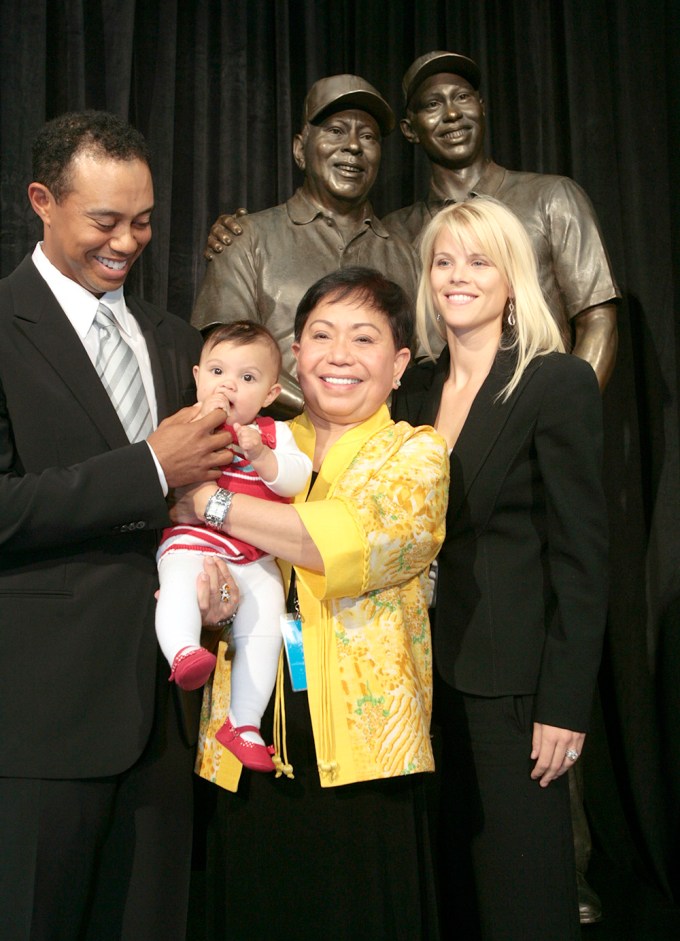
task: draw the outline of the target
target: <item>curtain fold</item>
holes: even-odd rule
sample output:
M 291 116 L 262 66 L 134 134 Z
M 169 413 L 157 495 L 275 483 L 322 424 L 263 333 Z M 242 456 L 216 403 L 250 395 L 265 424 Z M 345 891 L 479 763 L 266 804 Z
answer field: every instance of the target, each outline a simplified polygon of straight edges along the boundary
M 402 117 L 401 77 L 413 58 L 431 49 L 448 49 L 472 55 L 482 68 L 490 154 L 505 167 L 570 175 L 584 187 L 595 205 L 624 299 L 620 312 L 620 348 L 616 370 L 605 396 L 606 432 L 605 475 L 611 519 L 612 598 L 598 709 L 586 760 L 586 803 L 601 850 L 618 863 L 632 855 L 667 890 L 680 899 L 680 730 L 678 721 L 680 661 L 680 424 L 678 415 L 680 336 L 678 306 L 680 178 L 680 8 L 671 0 L 592 0 L 588 3 L 487 0 L 408 2 L 404 0 L 194 0 L 4 0 L 0 8 L 0 271 L 6 276 L 30 249 L 39 231 L 26 200 L 32 137 L 45 120 L 65 110 L 93 107 L 119 112 L 142 130 L 153 148 L 156 203 L 153 240 L 133 274 L 137 291 L 188 319 L 204 270 L 202 254 L 208 228 L 218 213 L 245 205 L 251 212 L 283 201 L 301 180 L 290 153 L 306 89 L 318 78 L 344 70 L 361 74 L 380 89 Z M 373 204 L 381 214 L 412 202 L 427 191 L 428 167 L 421 154 L 396 131 L 386 142 Z

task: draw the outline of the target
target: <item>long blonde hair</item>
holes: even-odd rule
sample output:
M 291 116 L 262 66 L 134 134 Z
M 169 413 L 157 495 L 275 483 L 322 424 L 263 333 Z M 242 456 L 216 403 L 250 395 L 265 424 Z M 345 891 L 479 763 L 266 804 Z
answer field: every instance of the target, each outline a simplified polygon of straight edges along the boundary
M 445 229 L 462 245 L 475 243 L 504 277 L 515 305 L 515 326 L 508 325 L 505 316 L 500 349 L 516 349 L 517 361 L 512 377 L 498 396 L 505 402 L 517 386 L 527 365 L 534 357 L 556 351 L 565 352 L 564 344 L 558 327 L 544 299 L 538 279 L 536 257 L 524 227 L 514 213 L 496 199 L 480 196 L 447 206 L 435 215 L 425 230 L 420 248 L 422 271 L 417 298 L 416 319 L 420 342 L 430 357 L 435 358 L 428 336 L 428 326 L 446 339 L 445 323 L 437 318 L 437 311 L 431 286 L 430 273 L 434 257 L 434 244 L 440 232 Z

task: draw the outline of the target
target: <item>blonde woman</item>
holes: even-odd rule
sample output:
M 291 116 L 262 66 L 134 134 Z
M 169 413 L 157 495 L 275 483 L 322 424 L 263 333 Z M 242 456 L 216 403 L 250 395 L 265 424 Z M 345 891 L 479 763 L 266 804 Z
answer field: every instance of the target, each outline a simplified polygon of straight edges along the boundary
M 450 446 L 451 481 L 446 537 L 440 555 L 434 627 L 436 713 L 443 730 L 442 916 L 452 928 L 462 919 L 461 938 L 577 941 L 580 937 L 566 771 L 582 752 L 599 661 L 606 609 L 606 516 L 600 476 L 601 406 L 596 376 L 589 364 L 565 353 L 558 330 L 540 291 L 533 253 L 525 230 L 510 210 L 494 200 L 481 197 L 447 207 L 432 220 L 421 245 L 423 271 L 418 300 L 418 326 L 423 344 L 433 323 L 447 344 L 440 358 L 412 368 L 394 399 L 393 418 L 434 425 Z M 470 871 L 473 884 L 467 887 L 460 873 Z M 476 893 L 477 913 L 470 911 Z

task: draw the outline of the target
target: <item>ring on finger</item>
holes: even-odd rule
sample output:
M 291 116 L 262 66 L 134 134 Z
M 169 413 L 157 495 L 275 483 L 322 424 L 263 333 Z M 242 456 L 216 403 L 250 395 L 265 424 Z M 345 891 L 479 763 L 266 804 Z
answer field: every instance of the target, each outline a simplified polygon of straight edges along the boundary
M 230 589 L 228 583 L 224 582 L 219 588 L 220 596 L 220 601 L 223 603 L 229 603 L 231 599 L 231 594 Z
M 574 749 L 566 749 L 565 756 L 566 758 L 573 762 L 577 760 L 579 756 L 579 752 Z

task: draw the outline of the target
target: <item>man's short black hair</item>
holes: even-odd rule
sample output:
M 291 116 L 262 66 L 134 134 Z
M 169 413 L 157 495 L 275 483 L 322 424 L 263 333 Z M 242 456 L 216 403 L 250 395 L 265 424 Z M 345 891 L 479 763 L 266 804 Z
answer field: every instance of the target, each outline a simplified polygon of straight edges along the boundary
M 58 204 L 67 196 L 71 188 L 71 167 L 73 158 L 82 152 L 87 152 L 96 157 L 108 157 L 118 160 L 129 160 L 138 159 L 150 165 L 150 154 L 148 146 L 142 134 L 117 115 L 103 111 L 87 110 L 80 112 L 69 112 L 52 119 L 40 130 L 33 144 L 33 180 L 46 186 Z

